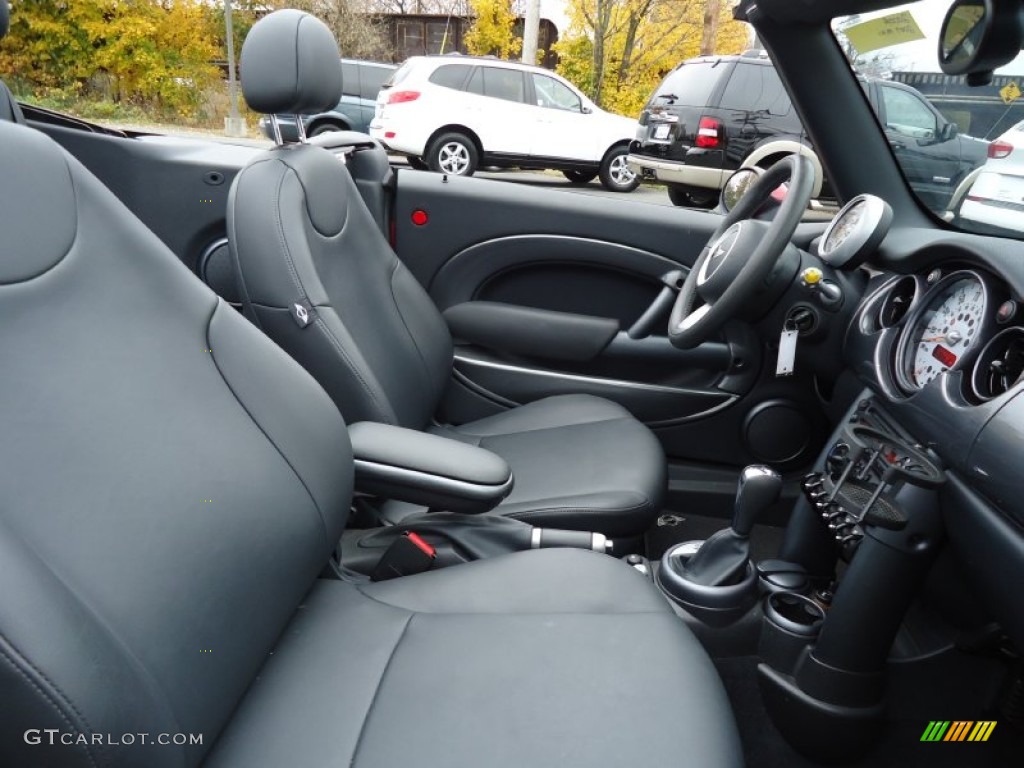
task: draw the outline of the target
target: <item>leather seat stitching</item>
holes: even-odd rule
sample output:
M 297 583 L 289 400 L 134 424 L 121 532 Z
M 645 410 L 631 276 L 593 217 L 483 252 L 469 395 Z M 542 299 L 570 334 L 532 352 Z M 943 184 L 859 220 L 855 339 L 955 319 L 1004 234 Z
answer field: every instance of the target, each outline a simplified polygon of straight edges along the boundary
M 451 428 L 461 434 L 477 437 L 482 439 L 491 438 L 556 430 L 562 430 L 593 425 L 622 422 L 640 424 L 631 416 L 626 415 L 585 421 L 580 421 L 569 424 L 546 425 L 542 427 L 487 433 L 476 433 L 468 430 L 464 431 L 458 426 Z
M 405 636 L 412 621 L 415 617 L 415 611 L 410 613 L 394 646 L 391 651 L 380 677 L 377 682 L 370 704 L 363 719 L 350 760 L 350 765 L 354 766 L 361 746 L 366 727 L 375 706 L 385 678 L 396 654 L 398 648 Z
M 79 217 L 78 204 L 78 191 L 73 172 L 65 157 L 65 167 L 68 173 L 74 204 L 73 208 L 75 217 L 74 235 L 65 252 L 51 265 L 40 272 L 21 279 L 7 282 L 0 281 L 0 288 L 10 285 L 19 285 L 33 281 L 51 272 L 65 261 L 79 240 L 79 232 L 78 221 Z
M 651 500 L 645 497 L 644 501 L 629 507 L 616 506 L 602 507 L 568 507 L 550 506 L 545 508 L 525 510 L 521 512 L 501 512 L 505 516 L 517 519 L 529 519 L 538 515 L 545 515 L 549 513 L 578 514 L 606 514 L 636 512 L 652 506 Z
M 392 603 L 380 598 L 366 593 L 361 586 L 356 585 L 356 589 L 367 599 L 384 606 L 410 612 L 414 615 L 420 614 L 434 616 L 491 616 L 495 615 L 508 616 L 540 616 L 563 615 L 584 616 L 635 615 L 661 615 L 665 613 L 663 609 L 625 610 L 618 610 L 613 612 L 608 610 L 590 611 L 578 611 L 561 609 L 548 611 L 433 611 L 415 609 L 396 603 Z
M 274 191 L 274 196 L 272 208 L 274 212 L 275 224 L 278 230 L 280 246 L 285 257 L 285 261 L 300 299 L 308 299 L 296 269 L 289 249 L 281 215 L 280 201 L 283 184 L 290 173 L 295 174 L 294 169 L 282 162 L 287 170 L 280 176 L 277 187 Z
M 78 733 L 91 736 L 93 730 L 86 719 L 62 690 L 26 658 L 20 654 L 22 662 L 37 675 L 45 681 L 67 705 L 74 714 L 81 720 L 85 728 L 79 728 L 70 718 L 58 701 L 52 696 L 22 668 L 21 664 L 0 645 L 0 654 L 10 667 L 41 695 L 51 706 L 71 729 Z M 96 762 L 88 743 L 83 747 L 90 765 L 97 766 Z M 5 636 L 0 635 L 6 645 L 11 645 Z
M 400 261 L 396 258 L 394 267 L 389 278 L 389 289 L 392 295 L 393 305 L 398 316 L 404 327 L 409 338 L 421 361 L 428 381 L 431 379 L 431 369 L 402 311 L 401 305 L 396 296 L 394 282 L 399 270 L 402 266 Z
M 301 475 L 282 450 L 254 416 L 234 389 L 218 364 L 215 353 L 209 356 L 217 372 L 229 391 L 252 422 L 278 453 L 305 490 L 316 510 L 323 526 L 325 542 L 329 539 L 329 526 L 325 516 L 311 490 Z M 223 304 L 223 300 L 218 298 L 206 326 L 206 340 L 208 348 L 214 348 L 210 335 L 212 321 Z
M 361 370 L 350 357 L 339 341 L 321 317 L 317 316 L 314 322 L 315 327 L 322 331 L 325 336 L 372 401 L 378 412 L 383 423 L 392 424 L 397 423 L 397 416 L 392 408 L 384 406 L 373 389 L 365 379 Z

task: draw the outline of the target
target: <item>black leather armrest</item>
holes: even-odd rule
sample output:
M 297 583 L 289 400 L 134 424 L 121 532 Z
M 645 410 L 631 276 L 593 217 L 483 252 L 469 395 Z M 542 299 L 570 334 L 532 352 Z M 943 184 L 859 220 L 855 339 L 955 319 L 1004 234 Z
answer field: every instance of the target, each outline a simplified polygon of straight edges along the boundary
M 422 505 L 433 509 L 475 513 L 488 511 L 496 506 L 506 497 L 513 487 L 512 471 L 506 461 L 488 450 L 442 437 L 399 427 L 372 422 L 360 422 L 350 426 L 349 431 L 355 462 L 355 489 L 360 492 Z
M 558 360 L 580 361 L 593 359 L 608 345 L 619 329 L 619 321 L 615 319 L 533 308 L 491 301 L 473 301 L 455 305 L 444 311 L 443 315 L 453 336 L 463 341 L 496 351 L 534 356 Z

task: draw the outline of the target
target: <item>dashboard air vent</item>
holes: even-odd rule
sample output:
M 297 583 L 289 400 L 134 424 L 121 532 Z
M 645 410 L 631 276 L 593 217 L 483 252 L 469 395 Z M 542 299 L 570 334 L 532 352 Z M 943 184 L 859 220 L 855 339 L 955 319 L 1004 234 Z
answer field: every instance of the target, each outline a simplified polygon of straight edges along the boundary
M 985 402 L 1005 393 L 1024 378 L 1024 328 L 1014 327 L 1003 331 L 993 338 L 982 351 L 974 367 L 972 378 L 972 387 L 977 398 Z
M 891 328 L 897 325 L 906 315 L 913 303 L 917 292 L 917 282 L 912 276 L 905 276 L 896 281 L 889 289 L 879 311 L 878 321 L 880 328 Z

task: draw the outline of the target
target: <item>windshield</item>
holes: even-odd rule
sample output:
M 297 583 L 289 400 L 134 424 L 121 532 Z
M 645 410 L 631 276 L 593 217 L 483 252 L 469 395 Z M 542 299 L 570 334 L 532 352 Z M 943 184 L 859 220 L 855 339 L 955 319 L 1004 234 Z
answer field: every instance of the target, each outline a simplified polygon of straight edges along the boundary
M 842 17 L 832 22 L 836 38 L 862 83 L 907 182 L 924 207 L 953 226 L 968 231 L 1024 237 L 1024 98 L 1024 56 L 997 70 L 990 85 L 969 87 L 962 76 L 945 76 L 938 65 L 937 44 L 942 21 L 950 5 L 950 0 L 924 0 L 874 13 Z

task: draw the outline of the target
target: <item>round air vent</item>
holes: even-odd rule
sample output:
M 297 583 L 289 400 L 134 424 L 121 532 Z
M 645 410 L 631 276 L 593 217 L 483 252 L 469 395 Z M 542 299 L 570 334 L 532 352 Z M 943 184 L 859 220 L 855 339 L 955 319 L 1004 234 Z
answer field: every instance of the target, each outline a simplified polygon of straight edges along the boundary
M 997 335 L 983 348 L 973 369 L 971 383 L 974 394 L 980 401 L 988 401 L 1003 394 L 1020 382 L 1024 376 L 1024 328 L 1014 327 L 1005 330 Z
M 888 291 L 879 310 L 878 321 L 880 328 L 890 328 L 896 326 L 906 315 L 913 303 L 917 293 L 917 283 L 914 277 L 904 276 L 895 282 Z

